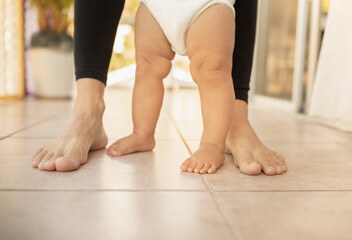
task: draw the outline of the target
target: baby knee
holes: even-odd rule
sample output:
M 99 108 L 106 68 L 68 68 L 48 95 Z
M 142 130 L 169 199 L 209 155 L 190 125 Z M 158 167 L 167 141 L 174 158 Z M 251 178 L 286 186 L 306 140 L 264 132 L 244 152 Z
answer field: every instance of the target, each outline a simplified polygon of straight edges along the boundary
M 210 84 L 215 81 L 215 82 L 219 83 L 219 81 L 227 79 L 231 76 L 232 62 L 233 60 L 221 55 L 213 54 L 206 57 L 193 58 L 191 61 L 190 68 L 191 74 L 194 80 L 198 84 L 204 84 L 208 83 Z
M 149 77 L 153 79 L 164 79 L 168 74 L 171 68 L 171 60 L 163 57 L 158 56 L 153 58 L 137 57 L 136 60 L 136 74 L 140 76 L 144 79 Z

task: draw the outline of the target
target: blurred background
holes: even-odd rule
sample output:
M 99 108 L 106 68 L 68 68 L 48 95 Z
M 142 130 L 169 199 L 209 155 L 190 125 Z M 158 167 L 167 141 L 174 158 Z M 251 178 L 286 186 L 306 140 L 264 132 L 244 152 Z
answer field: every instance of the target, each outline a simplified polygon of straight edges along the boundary
M 59 98 L 72 96 L 74 92 L 73 37 L 73 8 L 74 0 L 0 0 L 0 98 L 20 98 L 33 96 Z M 331 0 L 259 0 L 258 11 L 257 37 L 251 83 L 250 100 L 253 104 L 295 113 L 308 113 L 319 55 L 325 30 L 326 20 Z M 127 0 L 116 38 L 109 70 L 108 87 L 133 87 L 135 65 L 134 52 L 134 17 L 139 4 L 139 0 Z M 187 88 L 195 88 L 189 73 L 189 63 L 187 57 L 177 56 L 174 61 L 172 71 L 165 81 L 165 86 L 170 89 Z M 59 81 L 61 85 L 55 85 Z

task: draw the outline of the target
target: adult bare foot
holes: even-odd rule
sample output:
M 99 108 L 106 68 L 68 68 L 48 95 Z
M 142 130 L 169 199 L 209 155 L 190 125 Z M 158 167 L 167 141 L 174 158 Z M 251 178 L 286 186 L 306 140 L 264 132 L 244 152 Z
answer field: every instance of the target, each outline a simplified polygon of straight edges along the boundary
M 131 134 L 118 140 L 114 143 L 108 148 L 108 154 L 114 157 L 116 157 L 136 152 L 145 151 L 152 151 L 155 146 L 155 141 L 154 136 L 146 137 L 134 133 Z
M 203 173 L 201 174 L 208 173 L 214 173 L 219 167 L 223 165 L 224 161 L 224 154 L 216 145 L 208 143 L 201 143 L 197 151 L 189 158 L 184 161 L 180 167 L 181 171 L 186 172 Z
M 32 166 L 41 170 L 46 170 L 51 171 L 55 170 L 60 171 L 71 171 L 77 169 L 87 161 L 89 151 L 105 148 L 107 144 L 108 140 L 102 125 L 102 118 L 105 107 L 103 99 L 104 88 L 104 84 L 94 79 L 87 79 L 89 78 L 77 80 L 77 97 L 75 105 L 73 118 L 60 136 L 56 140 L 49 144 L 38 149 L 32 158 Z
M 239 100 L 235 100 L 235 109 L 232 124 L 226 139 L 226 152 L 233 154 L 235 165 L 239 168 L 242 173 L 250 175 L 257 175 L 261 173 L 261 171 L 268 175 L 274 175 L 281 174 L 287 171 L 287 167 L 283 156 L 265 146 L 258 138 L 248 119 L 248 106 L 246 102 Z

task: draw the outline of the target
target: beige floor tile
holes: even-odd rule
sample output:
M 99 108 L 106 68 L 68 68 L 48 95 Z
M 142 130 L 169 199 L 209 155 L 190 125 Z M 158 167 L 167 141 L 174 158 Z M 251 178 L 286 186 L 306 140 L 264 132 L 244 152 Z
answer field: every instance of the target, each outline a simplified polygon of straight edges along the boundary
M 126 105 L 120 104 L 115 104 L 115 105 L 108 107 L 106 107 L 106 109 L 104 113 L 104 118 L 107 119 L 117 119 L 128 120 L 132 121 L 132 106 L 129 105 L 131 104 L 124 104 Z M 169 121 L 169 117 L 167 115 L 167 111 L 166 113 L 165 107 L 162 107 L 158 120 L 158 122 L 163 121 Z M 105 104 L 107 105 L 111 104 L 109 103 Z M 70 120 L 72 115 L 71 113 Z
M 331 128 L 308 122 L 299 118 L 293 114 L 289 114 L 270 110 L 260 109 L 250 104 L 249 107 L 249 118 L 258 135 L 264 140 L 280 141 L 331 142 L 352 142 L 352 134 L 344 132 Z M 185 138 L 191 140 L 199 140 L 202 134 L 202 118 L 200 108 L 200 103 L 198 91 L 195 89 L 193 90 L 185 90 L 168 93 L 166 98 L 168 110 Z
M 16 100 L 6 101 L 1 101 L 0 108 L 0 125 L 5 127 L 0 127 L 0 138 L 8 135 L 12 133 L 30 126 L 42 120 L 55 117 L 52 121 L 61 126 L 55 131 L 45 131 L 53 134 L 49 136 L 41 134 L 41 130 L 35 128 L 34 131 L 39 131 L 38 133 L 40 137 L 54 137 L 62 130 L 70 119 L 71 121 L 74 102 L 75 98 L 67 99 L 42 99 L 28 98 L 23 101 Z M 105 98 L 106 104 L 106 109 L 103 117 L 108 120 L 122 120 L 131 121 L 131 90 L 127 89 L 109 89 L 106 90 Z M 166 111 L 164 107 L 160 113 L 159 122 L 169 121 Z M 29 136 L 24 133 L 16 136 L 26 136 L 31 137 L 32 135 L 29 130 Z M 56 122 L 55 119 L 59 119 L 60 123 Z M 61 120 L 65 120 L 67 122 L 61 122 Z
M 120 102 L 116 103 L 112 101 L 110 102 L 106 102 L 104 115 L 104 119 L 124 120 L 128 120 L 132 121 L 132 113 L 131 104 L 129 103 Z M 68 121 L 72 119 L 73 115 L 73 109 L 68 109 L 66 111 L 56 115 L 55 118 Z M 170 121 L 164 108 L 162 108 L 159 118 L 159 121 Z M 68 102 L 65 104 L 70 105 L 68 104 L 73 104 L 72 102 Z
M 253 109 L 250 119 L 250 121 L 259 137 L 264 140 L 277 141 L 285 141 L 308 142 L 338 142 L 342 143 L 347 141 L 352 143 L 352 134 L 328 127 L 303 120 L 298 118 L 293 115 L 278 114 L 274 114 L 270 112 L 261 111 L 254 108 Z
M 41 117 L 36 117 L 26 118 L 10 116 L 3 117 L 1 114 L 0 121 L 0 138 L 1 138 L 22 130 L 33 125 L 40 123 L 44 119 Z
M 241 240 L 267 240 L 277 239 L 294 240 L 298 239 L 303 240 L 329 240 L 333 239 L 346 240 L 351 239 L 352 233 L 351 223 L 352 221 L 352 192 L 222 192 L 216 193 L 231 225 Z
M 352 153 L 352 144 L 322 143 L 303 143 L 267 142 L 269 147 L 279 152 L 285 156 L 288 168 L 288 172 L 284 174 L 275 176 L 268 176 L 263 173 L 258 176 L 250 176 L 242 174 L 239 170 L 233 163 L 233 159 L 231 155 L 227 153 L 225 164 L 214 174 L 205 175 L 211 185 L 216 191 L 225 190 L 352 190 L 352 163 L 351 159 Z M 191 142 L 187 142 L 193 151 L 197 149 L 198 142 Z
M 70 101 L 66 100 L 39 100 L 27 99 L 24 101 L 7 101 L 1 102 L 0 109 L 0 138 L 8 135 L 42 121 L 46 119 L 54 116 L 71 108 Z
M 15 134 L 11 137 L 25 137 L 29 138 L 33 137 L 38 138 L 55 138 L 60 135 L 71 119 L 70 117 L 61 117 L 57 118 L 52 118 L 42 123 L 26 129 Z M 107 134 L 109 138 L 119 138 L 123 137 L 132 133 L 133 128 L 133 124 L 131 120 L 123 119 L 104 118 L 104 127 Z M 155 135 L 156 139 L 181 139 L 176 129 L 173 124 L 169 121 L 160 121 L 158 122 Z
M 165 99 L 165 104 L 169 112 L 173 119 L 178 120 L 191 120 L 202 121 L 200 102 L 199 95 L 197 90 L 180 90 L 182 91 L 171 92 L 167 92 Z
M 260 139 L 264 141 L 300 142 L 309 142 L 334 143 L 338 142 L 341 143 L 348 142 L 352 143 L 352 134 L 340 131 L 320 125 L 310 123 L 300 120 L 276 117 L 271 117 L 270 122 L 267 117 L 258 118 L 251 121 L 252 125 Z M 201 120 L 175 120 L 177 126 L 184 138 L 190 140 L 200 140 L 202 135 L 203 127 Z
M 204 182 L 201 176 L 189 173 L 181 173 L 179 169 L 180 164 L 190 155 L 181 140 L 157 141 L 156 147 L 153 152 L 138 153 L 116 158 L 109 157 L 104 150 L 91 152 L 87 163 L 81 166 L 80 170 L 66 173 L 41 171 L 31 167 L 30 163 L 31 155 L 39 148 L 53 139 L 44 139 L 8 138 L 0 141 L 0 189 L 92 189 L 96 190 L 113 189 L 139 189 L 143 190 L 147 189 L 184 190 L 206 190 Z
M 1 202 L 0 207 L 0 234 L 3 239 L 52 239 L 127 239 L 174 240 L 232 239 L 231 231 L 226 225 L 213 200 L 208 192 L 92 192 L 88 191 L 72 192 L 53 192 L 49 191 L 35 192 L 16 192 L 0 191 Z
M 181 173 L 178 166 L 190 155 L 177 132 L 178 128 L 192 150 L 196 150 L 202 133 L 202 120 L 198 90 L 166 91 L 156 133 L 157 145 L 153 152 L 138 153 L 117 158 L 107 156 L 105 150 L 91 152 L 87 163 L 77 171 L 65 173 L 40 171 L 30 166 L 30 159 L 35 150 L 57 137 L 71 119 L 74 99 L 65 100 L 29 99 L 22 101 L 0 101 L 0 138 L 19 131 L 10 137 L 0 140 L 0 239 L 193 239 L 310 239 L 349 239 L 352 234 L 349 224 L 352 220 L 351 202 L 352 198 L 352 135 L 344 132 L 309 122 L 288 114 L 259 109 L 250 105 L 250 120 L 261 139 L 271 148 L 283 154 L 286 158 L 289 171 L 283 175 L 271 177 L 265 175 L 249 176 L 243 174 L 234 166 L 232 156 L 227 154 L 225 164 L 215 174 L 202 176 L 198 174 Z M 107 88 L 105 93 L 106 109 L 104 116 L 104 125 L 111 142 L 130 133 L 132 129 L 131 112 L 132 91 L 128 89 Z M 232 229 L 226 223 L 210 194 L 204 180 L 215 193 Z
M 198 142 L 201 138 L 203 130 L 203 125 L 202 120 L 175 120 L 175 123 L 181 134 L 184 138 L 184 139 L 193 141 L 198 140 Z
M 121 121 L 119 120 L 117 121 L 113 119 L 105 119 L 104 122 L 105 129 L 110 139 L 111 138 L 119 138 L 123 137 L 132 133 L 133 129 L 133 125 L 132 121 L 127 120 L 125 121 Z M 172 121 L 159 121 L 156 128 L 155 133 L 155 138 L 161 140 L 171 140 L 169 139 L 179 140 L 181 139 L 177 130 L 171 122 Z
M 107 88 L 105 94 L 105 111 L 104 116 L 105 118 L 122 119 L 130 120 L 132 115 L 132 89 L 111 88 Z M 165 106 L 163 106 L 159 117 L 159 121 L 169 120 L 166 113 Z
M 106 101 L 106 108 L 104 114 L 104 118 L 111 119 L 115 119 L 132 120 L 132 104 L 129 102 L 120 102 Z M 158 121 L 169 121 L 167 114 L 166 108 L 167 107 L 163 106 L 160 113 Z
M 34 116 L 39 117 L 49 117 L 57 114 L 63 112 L 68 111 L 72 109 L 72 99 L 63 99 L 57 100 L 28 98 L 24 100 L 8 101 L 4 101 L 0 106 L 0 116 L 8 116 L 25 118 L 29 118 Z

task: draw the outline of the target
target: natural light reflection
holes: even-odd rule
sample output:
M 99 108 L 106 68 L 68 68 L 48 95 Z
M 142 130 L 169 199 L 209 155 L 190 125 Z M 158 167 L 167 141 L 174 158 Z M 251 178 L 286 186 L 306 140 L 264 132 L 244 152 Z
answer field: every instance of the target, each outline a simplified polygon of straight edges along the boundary
M 0 97 L 17 96 L 21 96 L 23 93 L 24 72 L 23 63 L 23 49 L 22 45 L 23 31 L 22 7 L 22 1 L 5 0 L 1 0 L 0 3 L 0 70 Z

